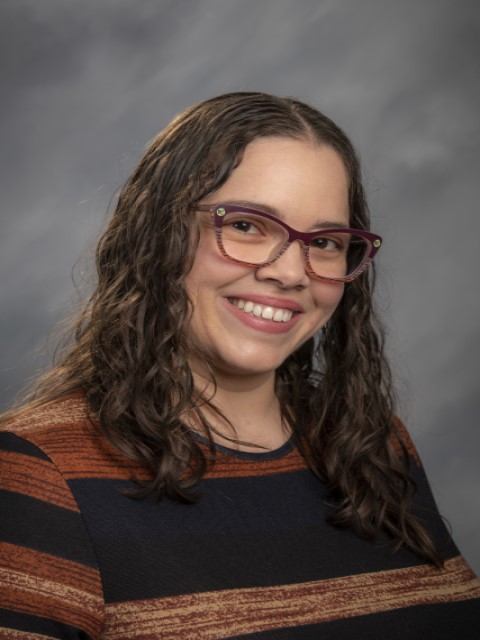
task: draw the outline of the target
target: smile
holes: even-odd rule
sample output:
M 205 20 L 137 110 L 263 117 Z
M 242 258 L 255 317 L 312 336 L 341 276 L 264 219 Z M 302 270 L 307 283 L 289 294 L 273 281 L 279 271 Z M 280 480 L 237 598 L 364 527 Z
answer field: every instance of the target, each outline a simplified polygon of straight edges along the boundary
M 229 298 L 230 303 L 234 305 L 238 309 L 244 312 L 244 313 L 275 322 L 282 323 L 288 322 L 292 319 L 293 313 L 291 310 L 273 307 L 272 306 L 264 305 L 249 300 L 234 298 Z

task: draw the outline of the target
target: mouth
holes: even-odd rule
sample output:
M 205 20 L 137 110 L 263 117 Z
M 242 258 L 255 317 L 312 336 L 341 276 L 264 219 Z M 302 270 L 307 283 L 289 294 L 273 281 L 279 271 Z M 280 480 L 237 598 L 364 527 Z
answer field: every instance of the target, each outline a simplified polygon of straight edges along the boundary
M 288 323 L 296 313 L 289 309 L 267 305 L 260 304 L 251 300 L 239 298 L 228 298 L 228 301 L 238 309 L 244 313 L 252 316 L 277 323 Z

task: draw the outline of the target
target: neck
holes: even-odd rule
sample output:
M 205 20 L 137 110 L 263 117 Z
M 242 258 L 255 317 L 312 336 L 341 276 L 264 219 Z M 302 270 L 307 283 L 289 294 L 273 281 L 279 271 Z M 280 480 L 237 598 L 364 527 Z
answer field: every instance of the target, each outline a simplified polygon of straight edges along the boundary
M 275 372 L 250 376 L 231 377 L 223 375 L 219 372 L 215 372 L 216 387 L 207 379 L 194 371 L 194 378 L 197 389 L 225 416 L 225 420 L 206 404 L 201 408 L 208 422 L 212 425 L 217 433 L 213 433 L 213 439 L 220 444 L 241 450 L 259 452 L 263 448 L 273 450 L 283 445 L 289 436 L 289 430 L 282 419 L 280 405 L 275 393 Z M 237 441 L 232 444 L 231 439 Z

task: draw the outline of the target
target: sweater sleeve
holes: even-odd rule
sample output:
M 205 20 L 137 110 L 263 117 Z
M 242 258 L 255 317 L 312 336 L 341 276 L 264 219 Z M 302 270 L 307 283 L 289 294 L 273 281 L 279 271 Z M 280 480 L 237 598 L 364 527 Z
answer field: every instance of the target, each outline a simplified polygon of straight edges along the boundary
M 94 640 L 101 637 L 104 614 L 104 604 L 99 569 L 79 508 L 63 476 L 45 453 L 35 445 L 13 433 L 5 431 L 0 434 L 0 640 L 45 638 Z

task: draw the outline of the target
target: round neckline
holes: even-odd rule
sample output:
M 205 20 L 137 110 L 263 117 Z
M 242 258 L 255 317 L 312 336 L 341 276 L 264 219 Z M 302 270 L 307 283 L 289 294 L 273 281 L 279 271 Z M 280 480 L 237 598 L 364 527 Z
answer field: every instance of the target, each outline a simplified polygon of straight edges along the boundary
M 263 451 L 265 450 L 259 450 L 259 452 L 247 451 L 243 451 L 215 443 L 214 444 L 216 452 L 244 459 L 259 461 L 277 459 L 291 452 L 295 446 L 295 438 L 293 433 L 284 444 L 273 450 Z M 208 447 L 209 443 L 208 439 L 196 432 L 191 431 L 192 437 L 199 442 Z

